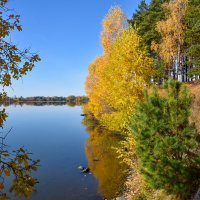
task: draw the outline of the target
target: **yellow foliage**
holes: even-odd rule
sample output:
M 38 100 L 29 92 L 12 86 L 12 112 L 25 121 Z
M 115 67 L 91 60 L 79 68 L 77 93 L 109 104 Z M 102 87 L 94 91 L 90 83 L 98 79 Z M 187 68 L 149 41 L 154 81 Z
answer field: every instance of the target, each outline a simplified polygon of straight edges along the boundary
M 160 34 L 162 38 L 161 39 L 161 43 L 159 44 L 154 43 L 156 42 L 152 42 L 152 49 L 159 52 L 159 54 L 164 61 L 169 64 L 175 59 L 175 56 L 180 56 L 183 43 L 184 43 L 184 33 L 186 28 L 184 23 L 184 18 L 186 11 L 187 5 L 187 1 L 189 0 L 178 0 L 174 1 L 170 1 L 169 3 L 164 3 L 163 6 L 165 9 L 169 11 L 166 15 L 166 19 L 158 22 L 156 28 L 157 30 Z
M 140 44 L 141 40 L 137 33 L 133 28 L 129 27 L 121 32 L 116 39 L 114 43 L 111 48 L 109 57 L 108 57 L 102 78 L 99 81 L 100 88 L 104 87 L 104 90 L 107 92 L 104 99 L 109 110 L 101 115 L 101 120 L 108 128 L 108 124 L 110 129 L 119 130 L 123 129 L 128 122 L 130 117 L 134 111 L 135 103 L 140 99 L 142 99 L 143 95 L 144 88 L 150 84 L 150 79 L 154 72 L 153 64 L 153 60 L 147 56 L 147 52 L 143 49 L 140 48 Z M 101 92 L 101 90 L 98 91 Z
M 95 115 L 94 116 L 98 119 L 101 114 L 108 111 L 105 103 L 105 95 L 107 94 L 104 86 L 102 85 L 100 85 L 102 78 L 102 76 L 104 73 L 105 64 L 106 60 L 106 56 L 102 56 L 95 59 L 95 60 L 89 67 L 89 74 L 86 80 L 86 83 L 87 93 L 90 100 L 89 104 L 87 106 L 87 110 L 88 110 Z M 96 80 L 94 82 L 90 81 L 90 79 Z M 94 73 L 92 72 L 91 74 L 91 69 L 93 69 Z M 92 82 L 92 85 L 89 84 Z
M 101 59 L 101 57 L 96 57 L 93 62 L 89 65 L 88 70 L 88 74 L 86 78 L 85 85 L 85 90 L 87 95 L 89 95 L 92 90 L 93 85 L 95 85 L 96 75 L 95 76 L 96 68 L 98 64 Z
M 86 79 L 85 88 L 87 94 L 90 100 L 86 109 L 93 113 L 94 117 L 100 121 L 102 125 L 106 126 L 109 130 L 122 130 L 127 129 L 127 125 L 130 121 L 130 117 L 134 111 L 134 107 L 137 101 L 143 98 L 143 91 L 150 83 L 151 76 L 154 74 L 153 59 L 149 58 L 145 49 L 141 49 L 141 39 L 138 35 L 136 30 L 131 27 L 127 27 L 127 20 L 120 7 L 111 7 L 111 8 L 103 20 L 102 25 L 103 25 L 103 29 L 101 33 L 101 42 L 104 49 L 104 55 L 96 58 L 89 66 L 88 71 L 88 75 Z
M 127 18 L 119 6 L 113 6 L 115 7 L 111 7 L 107 14 L 104 18 L 102 22 L 103 29 L 101 33 L 101 44 L 103 48 L 105 53 L 109 52 L 111 46 L 113 42 L 116 37 L 127 25 Z
M 102 56 L 97 58 L 89 67 L 89 74 L 86 82 L 88 90 L 86 90 L 90 101 L 87 107 L 102 124 L 111 130 L 121 130 L 128 127 L 125 126 L 129 123 L 130 117 L 134 111 L 134 107 L 137 101 L 143 98 L 143 94 L 144 88 L 150 84 L 150 79 L 154 72 L 153 64 L 153 60 L 147 56 L 146 50 L 140 48 L 141 40 L 136 31 L 131 26 L 129 28 L 122 30 L 120 34 L 116 37 L 114 42 L 110 49 L 110 52 Z M 88 81 L 92 76 L 95 81 Z

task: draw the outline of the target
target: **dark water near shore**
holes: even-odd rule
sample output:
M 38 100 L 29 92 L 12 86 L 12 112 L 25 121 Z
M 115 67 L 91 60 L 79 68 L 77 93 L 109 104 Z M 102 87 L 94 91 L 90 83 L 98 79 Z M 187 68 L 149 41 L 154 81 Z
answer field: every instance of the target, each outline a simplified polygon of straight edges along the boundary
M 125 168 L 124 164 L 121 164 L 113 147 L 118 145 L 118 143 L 121 139 L 117 134 L 111 133 L 97 126 L 82 123 L 83 117 L 79 116 L 82 112 L 81 107 L 57 106 L 14 106 L 12 105 L 5 108 L 9 116 L 6 122 L 3 131 L 6 133 L 12 126 L 12 130 L 6 138 L 5 142 L 12 149 L 23 147 L 34 154 L 31 156 L 35 159 L 41 159 L 39 170 L 33 173 L 39 182 L 36 187 L 37 191 L 31 194 L 31 199 L 36 200 L 53 200 L 57 199 L 78 200 L 100 200 L 105 198 L 112 199 L 119 195 L 123 187 L 125 176 L 124 172 Z M 80 165 L 91 168 L 91 173 L 83 174 L 77 169 Z M 23 199 L 22 197 L 18 198 L 9 194 L 12 199 Z M 8 186 L 10 180 L 6 180 Z

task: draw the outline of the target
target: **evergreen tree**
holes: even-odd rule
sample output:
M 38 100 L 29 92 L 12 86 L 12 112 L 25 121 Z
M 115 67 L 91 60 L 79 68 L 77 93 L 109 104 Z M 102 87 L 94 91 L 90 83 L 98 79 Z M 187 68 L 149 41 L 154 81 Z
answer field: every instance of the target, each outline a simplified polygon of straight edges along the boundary
M 139 103 L 134 114 L 132 128 L 135 137 L 137 153 L 140 167 L 145 179 L 150 187 L 156 189 L 163 189 L 168 193 L 177 195 L 182 199 L 187 198 L 190 193 L 198 186 L 200 179 L 200 153 L 199 148 L 200 136 L 197 132 L 194 125 L 189 123 L 191 97 L 190 97 L 186 87 L 179 82 L 175 81 L 169 81 L 166 87 L 167 91 L 167 97 L 160 97 L 156 88 L 152 95 L 145 94 L 145 98 L 144 101 Z
M 152 0 L 150 4 L 148 6 L 145 1 L 146 0 L 141 0 L 141 2 L 136 11 L 133 15 L 132 19 L 128 21 L 132 26 L 136 27 L 139 35 L 140 35 L 143 40 L 142 45 L 146 47 L 148 51 L 148 52 L 155 60 L 155 68 L 157 69 L 157 73 L 155 74 L 154 81 L 160 84 L 162 81 L 164 75 L 163 71 L 164 67 L 163 62 L 155 51 L 152 51 L 151 46 L 152 42 L 154 41 L 159 44 L 161 38 L 160 34 L 157 32 L 156 27 L 157 22 L 164 19 L 165 17 L 165 12 L 166 12 L 162 5 L 163 5 L 164 2 L 168 2 L 168 0 Z
M 138 9 L 136 11 L 133 15 L 132 20 L 129 20 L 129 23 L 132 23 L 132 25 L 136 25 L 137 26 L 141 24 L 144 20 L 145 13 L 146 13 L 148 9 L 148 5 L 147 5 L 145 0 L 141 0 L 140 4 L 138 5 Z
M 147 5 L 145 1 L 146 0 L 141 0 L 141 2 L 139 5 L 137 11 L 136 9 L 136 13 L 134 13 L 132 19 L 128 22 L 138 29 L 138 34 L 142 37 L 144 42 L 147 46 L 148 51 L 151 53 L 152 53 L 151 49 L 151 45 L 152 41 L 159 41 L 160 37 L 160 36 L 156 30 L 156 23 L 165 17 L 165 11 L 162 6 L 163 3 L 167 1 L 165 0 L 152 0 L 150 4 L 151 5 Z

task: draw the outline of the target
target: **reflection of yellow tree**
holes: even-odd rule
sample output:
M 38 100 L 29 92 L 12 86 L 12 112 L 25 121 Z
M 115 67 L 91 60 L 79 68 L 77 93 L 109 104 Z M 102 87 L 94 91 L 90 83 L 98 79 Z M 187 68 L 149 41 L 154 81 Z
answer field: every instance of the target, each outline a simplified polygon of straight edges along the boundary
M 124 163 L 120 162 L 120 161 L 117 157 L 117 153 L 115 149 L 119 144 L 119 142 L 121 139 L 118 135 L 111 132 L 102 128 L 98 125 L 94 126 L 90 126 L 87 130 L 89 134 L 89 138 L 86 142 L 85 147 L 86 156 L 88 160 L 88 166 L 91 170 L 91 171 L 98 180 L 99 185 L 98 189 L 99 193 L 108 199 L 112 199 L 122 190 L 125 179 L 125 171 L 126 167 Z M 85 119 L 84 124 L 88 125 L 88 121 Z

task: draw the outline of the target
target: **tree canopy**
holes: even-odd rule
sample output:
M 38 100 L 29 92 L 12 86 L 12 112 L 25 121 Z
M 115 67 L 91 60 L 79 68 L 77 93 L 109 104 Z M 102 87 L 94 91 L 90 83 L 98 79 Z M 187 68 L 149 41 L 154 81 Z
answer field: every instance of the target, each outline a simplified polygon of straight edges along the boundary
M 89 65 L 87 78 L 85 84 L 86 91 L 90 100 L 88 108 L 95 117 L 102 122 L 105 126 L 109 126 L 109 128 L 116 130 L 122 129 L 128 121 L 128 117 L 133 110 L 137 100 L 142 98 L 143 94 L 143 90 L 150 82 L 151 76 L 154 72 L 153 65 L 153 60 L 149 58 L 146 49 L 141 47 L 141 39 L 138 35 L 136 30 L 132 27 L 119 26 L 122 28 L 117 29 L 117 34 L 115 33 L 111 40 L 112 42 L 108 49 L 104 53 L 103 55 L 99 56 Z M 109 15 L 113 21 L 118 21 L 118 15 L 112 14 L 118 12 L 119 8 L 115 7 L 110 10 L 103 21 L 104 23 L 108 18 Z M 104 34 L 100 34 L 103 40 L 104 38 Z M 120 11 L 120 15 L 124 16 L 124 14 Z M 103 33 L 105 32 L 105 27 L 103 27 Z
M 36 62 L 40 61 L 39 55 L 31 53 L 28 48 L 24 49 L 19 49 L 15 44 L 10 41 L 9 37 L 14 30 L 18 31 L 22 31 L 22 27 L 20 23 L 20 16 L 15 14 L 11 9 L 7 8 L 7 0 L 0 0 L 0 85 L 3 89 L 0 93 L 0 104 L 2 104 L 6 97 L 5 87 L 11 86 L 13 78 L 17 80 L 27 73 L 27 72 L 32 70 Z M 21 148 L 18 150 L 8 150 L 6 145 L 4 143 L 6 136 L 0 138 L 2 140 L 0 146 L 0 179 L 0 199 L 8 199 L 9 195 L 5 191 L 5 187 L 4 180 L 7 175 L 13 178 L 12 182 L 11 180 L 10 192 L 14 192 L 15 196 L 21 197 L 25 197 L 30 198 L 30 194 L 35 190 L 35 186 L 38 181 L 30 174 L 34 171 L 36 171 L 40 160 L 35 160 L 31 159 L 30 153 L 23 148 Z M 0 126 L 3 127 L 3 122 L 6 120 L 7 116 L 5 109 L 0 110 Z
M 31 71 L 35 65 L 36 62 L 40 61 L 40 58 L 38 54 L 32 54 L 28 48 L 24 49 L 20 49 L 14 44 L 8 38 L 12 32 L 12 31 L 16 30 L 17 31 L 22 31 L 22 27 L 20 23 L 20 15 L 17 15 L 12 12 L 12 10 L 6 7 L 7 5 L 8 0 L 0 0 L 0 68 L 1 66 L 0 75 L 0 84 L 3 88 L 3 90 L 0 94 L 0 104 L 6 96 L 6 92 L 5 94 L 4 87 L 6 87 L 11 86 L 12 82 L 12 79 L 19 79 L 29 71 Z M 6 118 L 6 114 L 4 109 L 0 111 L 0 126 L 2 126 L 3 122 Z

